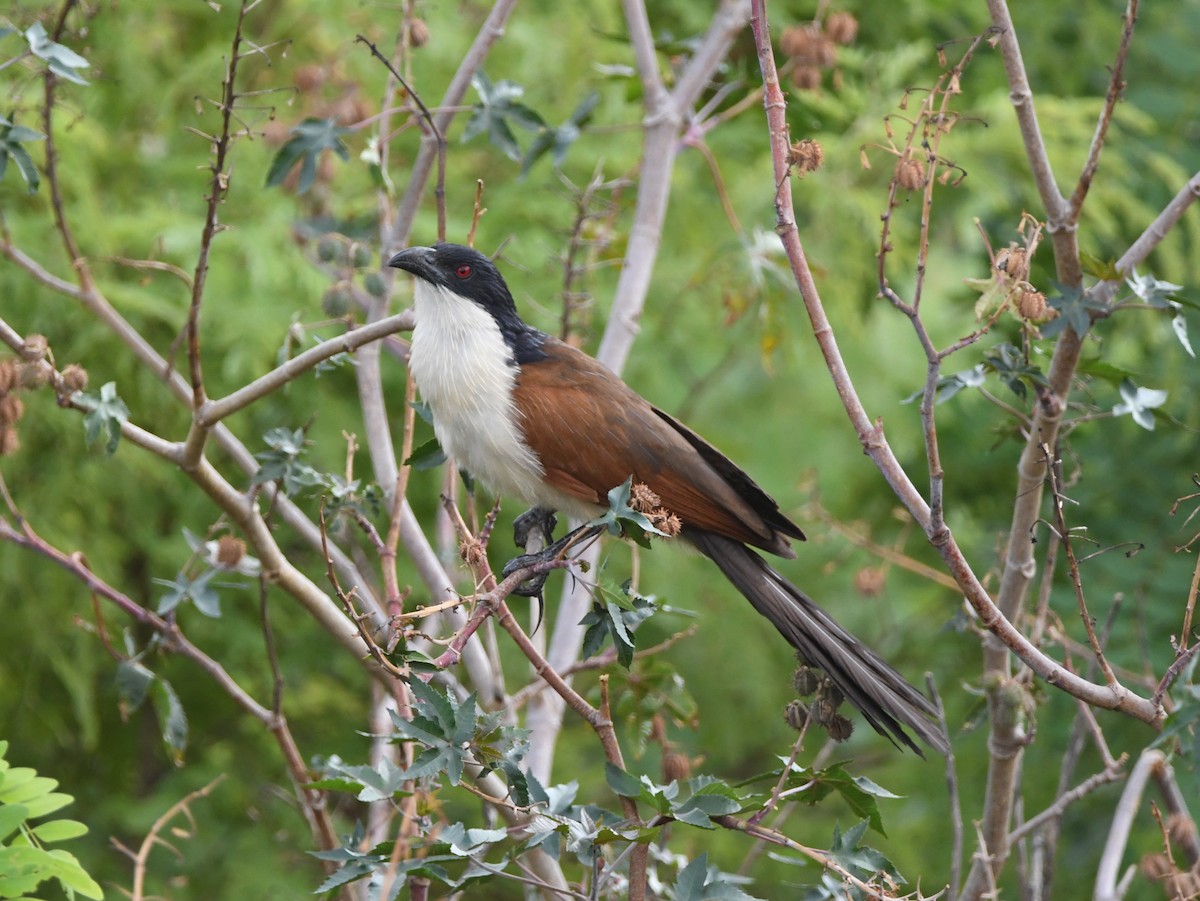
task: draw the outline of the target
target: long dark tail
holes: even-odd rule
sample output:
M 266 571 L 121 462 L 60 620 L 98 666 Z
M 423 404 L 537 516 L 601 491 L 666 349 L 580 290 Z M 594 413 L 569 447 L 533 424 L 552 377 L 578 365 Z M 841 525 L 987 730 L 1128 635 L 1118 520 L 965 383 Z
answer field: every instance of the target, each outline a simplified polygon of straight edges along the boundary
M 842 693 L 861 712 L 874 729 L 895 743 L 901 743 L 924 756 L 904 728 L 909 727 L 922 741 L 944 755 L 948 750 L 947 738 L 937 722 L 936 712 L 930 701 L 881 658 L 833 620 L 824 610 L 780 575 L 756 553 L 739 542 L 710 533 L 692 531 L 685 536 L 695 547 L 715 562 L 730 582 L 765 616 L 811 665 L 822 669 Z

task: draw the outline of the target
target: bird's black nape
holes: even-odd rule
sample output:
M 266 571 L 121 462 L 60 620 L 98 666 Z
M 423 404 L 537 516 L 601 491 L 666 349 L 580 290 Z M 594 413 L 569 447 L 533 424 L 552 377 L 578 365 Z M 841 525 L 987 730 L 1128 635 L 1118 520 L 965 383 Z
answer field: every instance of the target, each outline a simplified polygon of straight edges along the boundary
M 493 262 L 485 255 L 471 247 L 445 242 L 429 247 L 410 247 L 394 255 L 389 261 L 388 266 L 406 270 L 417 278 L 474 302 L 490 314 L 497 324 L 517 363 L 533 362 L 545 358 L 541 348 L 546 336 L 519 318 L 514 300 L 503 277 Z

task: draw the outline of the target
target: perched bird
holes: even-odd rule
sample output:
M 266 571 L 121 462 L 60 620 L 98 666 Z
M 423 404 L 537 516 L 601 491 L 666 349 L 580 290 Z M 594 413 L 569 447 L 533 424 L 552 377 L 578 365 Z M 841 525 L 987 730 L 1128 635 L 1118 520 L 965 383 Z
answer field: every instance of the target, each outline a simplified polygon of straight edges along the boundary
M 724 575 L 812 666 L 819 667 L 878 732 L 921 753 L 905 728 L 942 753 L 948 746 L 930 702 L 884 661 L 766 563 L 751 547 L 793 559 L 789 538 L 804 540 L 801 530 L 781 512 L 779 505 L 733 462 L 682 423 L 650 404 L 594 358 L 521 321 L 504 278 L 489 258 L 469 247 L 442 243 L 432 247 L 411 247 L 393 255 L 388 264 L 413 274 L 416 322 L 411 339 L 410 370 L 432 415 L 435 434 L 446 453 L 492 491 L 586 520 L 606 510 L 608 491 L 630 478 L 649 487 L 682 523 L 680 538 L 716 563 Z

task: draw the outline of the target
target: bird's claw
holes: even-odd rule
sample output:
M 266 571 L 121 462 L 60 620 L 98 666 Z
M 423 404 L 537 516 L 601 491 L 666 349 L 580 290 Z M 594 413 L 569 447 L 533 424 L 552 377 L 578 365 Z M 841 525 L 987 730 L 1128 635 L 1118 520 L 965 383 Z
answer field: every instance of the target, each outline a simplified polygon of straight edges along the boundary
M 554 558 L 547 556 L 545 551 L 535 553 L 519 555 L 506 563 L 502 570 L 502 579 L 506 579 L 515 572 Z M 519 584 L 512 590 L 511 594 L 524 597 L 540 597 L 549 575 L 548 571 L 534 575 L 529 579 Z

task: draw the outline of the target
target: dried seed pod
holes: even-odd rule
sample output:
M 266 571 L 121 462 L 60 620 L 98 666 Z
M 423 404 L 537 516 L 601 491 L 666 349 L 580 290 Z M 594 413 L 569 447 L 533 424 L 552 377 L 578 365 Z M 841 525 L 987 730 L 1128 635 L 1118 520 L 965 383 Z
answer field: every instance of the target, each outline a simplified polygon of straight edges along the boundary
M 794 671 L 792 680 L 794 689 L 802 698 L 814 694 L 820 683 L 820 678 L 814 670 L 807 666 L 801 665 Z
M 61 376 L 64 387 L 70 392 L 83 391 L 87 387 L 89 380 L 87 371 L 80 364 L 72 363 L 63 369 Z
M 22 418 L 24 411 L 24 403 L 16 393 L 6 393 L 0 400 L 0 426 L 13 426 Z
M 796 174 L 802 176 L 819 168 L 823 162 L 823 149 L 817 141 L 809 139 L 802 139 L 793 143 L 789 149 L 788 159 Z
M 821 69 L 811 66 L 798 66 L 793 70 L 792 79 L 793 83 L 796 88 L 802 90 L 815 90 L 821 87 Z
M 1028 280 L 1029 272 L 1029 263 L 1027 253 L 1024 248 L 1013 245 L 999 252 L 996 257 L 995 268 L 1000 271 L 1006 272 L 1014 281 L 1023 282 Z
M 899 188 L 906 191 L 915 191 L 924 187 L 926 175 L 926 169 L 923 161 L 904 156 L 899 159 L 895 169 L 894 178 Z
M 839 714 L 834 716 L 825 726 L 827 732 L 834 741 L 841 742 L 845 741 L 852 735 L 854 726 L 853 721 Z
M 848 45 L 856 39 L 859 26 L 858 20 L 852 13 L 844 11 L 830 13 L 825 23 L 825 32 L 831 40 L 840 45 Z
M 675 781 L 685 781 L 691 777 L 691 760 L 684 754 L 674 750 L 664 753 L 662 761 L 663 778 L 668 782 Z
M 1021 291 L 1018 296 L 1016 302 L 1017 311 L 1020 317 L 1028 322 L 1039 323 L 1047 320 L 1053 311 L 1049 308 L 1044 293 L 1039 291 Z
M 232 535 L 226 534 L 220 537 L 217 542 L 216 557 L 217 564 L 229 568 L 235 568 L 245 555 L 246 546 L 244 541 Z
M 798 700 L 792 700 L 785 706 L 784 715 L 785 720 L 790 727 L 797 731 L 801 731 L 805 726 L 808 721 L 809 715 L 809 711 L 806 705 Z
M 0 361 L 0 395 L 7 393 L 17 386 L 19 378 L 19 365 L 17 361 L 9 358 Z
M 410 22 L 408 40 L 410 48 L 419 48 L 427 44 L 430 38 L 430 30 L 428 25 L 423 19 L 415 18 Z

